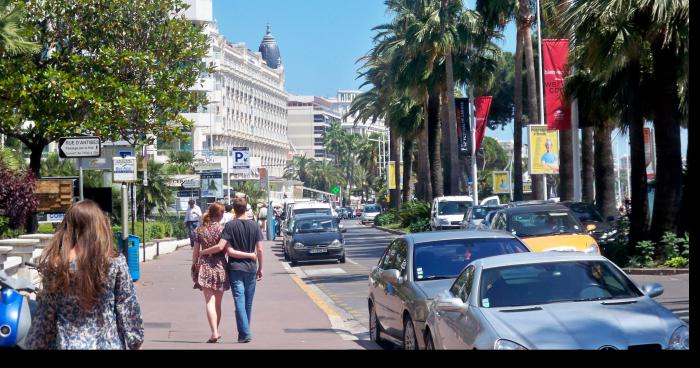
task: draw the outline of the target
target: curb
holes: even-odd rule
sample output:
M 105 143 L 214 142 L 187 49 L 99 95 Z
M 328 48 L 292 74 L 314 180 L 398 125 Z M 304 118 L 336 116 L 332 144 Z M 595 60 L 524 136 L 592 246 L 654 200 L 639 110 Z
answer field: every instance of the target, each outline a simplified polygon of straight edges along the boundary
M 408 234 L 404 232 L 399 230 L 388 229 L 383 227 L 378 226 L 374 226 L 376 229 L 387 232 L 397 235 L 403 235 Z
M 683 269 L 649 268 L 623 268 L 624 272 L 631 275 L 659 275 L 661 276 L 666 275 L 689 274 L 689 269 Z

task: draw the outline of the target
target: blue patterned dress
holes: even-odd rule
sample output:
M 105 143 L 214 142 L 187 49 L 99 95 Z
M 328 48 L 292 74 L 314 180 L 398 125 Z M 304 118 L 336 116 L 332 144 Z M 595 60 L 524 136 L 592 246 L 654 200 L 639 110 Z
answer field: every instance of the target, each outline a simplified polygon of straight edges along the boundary
M 144 339 L 143 323 L 137 297 L 124 256 L 120 254 L 112 263 L 109 269 L 106 288 L 99 302 L 89 312 L 85 312 L 79 307 L 78 298 L 72 295 L 60 294 L 51 295 L 40 294 L 37 299 L 37 307 L 25 346 L 30 349 L 90 350 L 139 349 Z

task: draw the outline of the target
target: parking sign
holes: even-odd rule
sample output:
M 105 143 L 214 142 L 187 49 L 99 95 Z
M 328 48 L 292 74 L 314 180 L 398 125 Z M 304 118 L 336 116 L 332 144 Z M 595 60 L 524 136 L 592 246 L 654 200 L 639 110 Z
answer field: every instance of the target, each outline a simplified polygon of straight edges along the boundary
M 249 148 L 247 147 L 233 147 L 232 150 L 232 173 L 247 173 L 250 171 Z

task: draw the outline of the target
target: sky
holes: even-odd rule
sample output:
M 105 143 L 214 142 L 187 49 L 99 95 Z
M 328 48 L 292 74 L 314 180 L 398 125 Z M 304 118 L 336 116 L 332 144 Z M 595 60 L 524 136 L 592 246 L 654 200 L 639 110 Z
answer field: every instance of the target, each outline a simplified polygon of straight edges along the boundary
M 357 71 L 361 64 L 356 62 L 372 48 L 373 27 L 391 21 L 382 0 L 213 0 L 214 16 L 223 35 L 231 42 L 245 42 L 249 49 L 257 51 L 269 22 L 273 36 L 277 39 L 285 69 L 286 87 L 289 94 L 334 97 L 339 89 L 358 89 L 362 82 L 357 79 Z M 505 39 L 496 43 L 506 51 L 514 52 L 516 33 L 514 25 L 510 23 L 504 33 Z M 487 135 L 500 140 L 513 140 L 513 128 L 511 124 L 503 130 L 488 130 Z M 620 146 L 620 154 L 625 155 L 629 150 L 626 136 L 617 136 L 614 142 Z M 685 158 L 687 150 L 687 130 L 682 133 L 682 151 Z M 475 0 L 466 0 L 467 7 L 473 7 Z

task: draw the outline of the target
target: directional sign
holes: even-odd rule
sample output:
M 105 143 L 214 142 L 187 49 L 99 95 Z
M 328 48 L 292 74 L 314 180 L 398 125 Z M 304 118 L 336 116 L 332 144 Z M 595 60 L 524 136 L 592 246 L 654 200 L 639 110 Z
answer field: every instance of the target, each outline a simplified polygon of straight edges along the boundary
M 118 157 L 113 157 L 113 182 L 133 182 L 137 181 L 137 159 L 134 157 L 128 157 L 124 158 Z
M 247 173 L 250 169 L 250 164 L 249 155 L 250 151 L 248 147 L 233 147 L 232 150 L 232 156 L 233 160 L 232 167 L 233 173 Z
M 101 156 L 101 141 L 99 137 L 65 137 L 59 139 L 59 156 L 62 158 L 93 158 Z
M 332 188 L 331 193 L 336 194 L 334 195 L 338 195 L 339 194 L 341 189 L 340 186 L 336 185 L 336 186 Z

